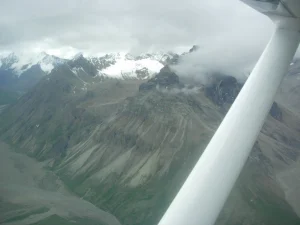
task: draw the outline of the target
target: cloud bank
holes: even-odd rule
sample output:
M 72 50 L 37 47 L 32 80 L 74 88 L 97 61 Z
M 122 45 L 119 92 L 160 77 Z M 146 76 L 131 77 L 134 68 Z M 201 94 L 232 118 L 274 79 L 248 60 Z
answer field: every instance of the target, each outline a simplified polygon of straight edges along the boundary
M 273 25 L 268 19 L 237 0 L 211 0 L 207 1 L 191 0 L 154 0 L 150 1 L 146 0 L 53 0 L 49 1 L 31 0 L 12 0 L 0 2 L 0 51 L 9 50 L 44 51 L 61 56 L 69 55 L 74 52 L 81 51 L 93 54 L 104 52 L 124 51 L 141 52 L 152 50 L 173 50 L 187 48 L 194 44 L 198 44 L 203 47 L 212 47 L 214 52 L 221 46 L 229 46 L 228 41 L 237 42 L 236 47 L 242 48 L 246 47 L 243 43 L 248 43 L 250 47 L 256 43 L 263 43 L 267 40 Z

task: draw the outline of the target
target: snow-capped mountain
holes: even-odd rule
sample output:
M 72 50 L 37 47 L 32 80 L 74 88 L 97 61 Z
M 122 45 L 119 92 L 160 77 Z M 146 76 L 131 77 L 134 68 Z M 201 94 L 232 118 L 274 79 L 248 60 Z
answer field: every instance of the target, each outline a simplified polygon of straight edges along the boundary
M 127 53 L 115 53 L 107 54 L 101 57 L 84 57 L 83 54 L 76 54 L 74 58 L 68 63 L 72 66 L 72 71 L 76 73 L 81 70 L 89 73 L 86 69 L 90 71 L 93 75 L 97 75 L 102 77 L 122 79 L 130 78 L 143 79 L 147 79 L 158 73 L 168 61 L 172 59 L 176 55 L 172 53 L 160 53 L 148 53 L 137 56 L 132 55 Z
M 63 59 L 56 56 L 50 55 L 42 51 L 40 54 L 31 55 L 11 53 L 3 55 L 0 54 L 0 88 L 3 88 L 16 91 L 25 92 L 32 87 L 46 75 L 49 75 L 53 70 L 53 69 L 65 64 L 75 76 L 81 77 L 87 75 L 95 78 L 98 77 L 103 78 L 126 79 L 149 79 L 159 72 L 165 65 L 170 63 L 177 55 L 173 53 L 165 53 L 161 52 L 151 53 L 147 53 L 136 56 L 126 53 L 111 53 L 100 57 L 86 56 L 82 53 L 78 53 L 71 59 Z
M 99 75 L 116 78 L 132 78 L 145 79 L 149 78 L 160 71 L 164 66 L 163 62 L 159 60 L 152 55 L 136 57 L 129 54 L 121 53 L 116 54 L 111 54 L 100 58 L 100 62 L 105 62 L 105 64 L 102 63 L 102 68 L 98 68 Z
M 138 78 L 138 74 L 141 73 L 135 71 L 147 70 L 151 76 L 152 75 L 159 72 L 159 71 L 170 59 L 177 54 L 171 53 L 165 53 L 161 52 L 153 53 L 148 53 L 142 54 L 138 56 L 134 56 L 126 53 L 115 53 L 107 54 L 101 57 L 95 57 L 91 56 L 87 57 L 84 57 L 83 53 L 79 53 L 74 56 L 72 60 L 63 59 L 56 56 L 50 55 L 42 51 L 41 53 L 34 55 L 27 56 L 26 54 L 22 54 L 18 55 L 14 53 L 4 55 L 0 55 L 0 69 L 4 70 L 8 70 L 12 71 L 15 75 L 21 76 L 24 72 L 28 70 L 35 65 L 39 65 L 42 71 L 49 75 L 53 68 L 59 65 L 69 62 L 78 62 L 82 58 L 86 59 L 91 65 L 93 65 L 98 72 L 98 75 L 115 78 L 134 77 Z M 78 65 L 72 65 L 78 69 Z
M 32 66 L 39 65 L 42 71 L 46 73 L 47 74 L 49 74 L 55 66 L 65 63 L 67 60 L 51 55 L 48 54 L 44 52 L 41 52 L 41 53 L 33 55 L 29 55 L 23 54 L 18 55 L 14 53 L 11 53 L 5 56 L 0 56 L 0 69 L 9 70 L 13 71 L 16 75 L 20 76 L 25 72 L 31 68 Z

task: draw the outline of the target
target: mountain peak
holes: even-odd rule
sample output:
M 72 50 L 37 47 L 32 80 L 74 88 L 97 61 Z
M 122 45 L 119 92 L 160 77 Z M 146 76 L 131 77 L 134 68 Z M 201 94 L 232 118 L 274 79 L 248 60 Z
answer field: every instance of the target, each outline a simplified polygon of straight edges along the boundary
M 190 53 L 193 52 L 197 51 L 200 47 L 197 45 L 193 45 L 191 49 L 189 51 Z
M 77 60 L 81 58 L 85 58 L 84 57 L 82 52 L 77 53 L 73 58 L 73 61 Z
M 44 51 L 43 51 L 40 53 L 38 54 L 42 57 L 44 57 L 51 56 L 49 54 Z
M 12 65 L 18 61 L 18 58 L 15 53 L 11 52 L 12 53 L 5 54 L 0 57 L 0 68 L 5 69 L 9 69 Z
M 9 70 L 13 71 L 16 75 L 20 76 L 29 69 L 34 66 L 39 65 L 41 69 L 44 73 L 49 74 L 55 66 L 62 64 L 66 62 L 66 60 L 55 56 L 50 55 L 45 52 L 41 52 L 36 54 L 28 54 L 28 55 L 23 53 L 17 54 L 13 52 L 10 53 L 5 55 L 0 56 L 0 68 L 6 70 L 10 69 Z

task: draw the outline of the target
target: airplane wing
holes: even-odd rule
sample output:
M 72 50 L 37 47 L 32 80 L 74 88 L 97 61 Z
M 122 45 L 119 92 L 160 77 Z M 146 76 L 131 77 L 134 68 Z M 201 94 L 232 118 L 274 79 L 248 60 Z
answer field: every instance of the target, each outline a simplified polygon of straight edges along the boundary
M 253 8 L 260 12 L 265 14 L 272 18 L 273 15 L 288 17 L 295 18 L 299 18 L 300 16 L 300 7 L 299 0 L 240 0 L 242 1 Z

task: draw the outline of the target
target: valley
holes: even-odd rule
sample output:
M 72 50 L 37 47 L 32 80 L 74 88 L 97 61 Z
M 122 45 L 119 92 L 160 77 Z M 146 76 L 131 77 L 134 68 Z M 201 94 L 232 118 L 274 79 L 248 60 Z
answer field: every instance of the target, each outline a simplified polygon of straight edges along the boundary
M 65 64 L 55 68 L 49 75 L 45 76 L 15 103 L 4 107 L 0 115 L 1 165 L 2 192 L 1 203 L 10 204 L 12 208 L 4 207 L 5 220 L 0 222 L 4 224 L 54 224 L 53 220 L 68 224 L 75 220 L 78 224 L 89 224 L 156 225 L 174 197 L 230 107 L 242 86 L 234 77 L 222 74 L 214 76 L 211 84 L 206 86 L 181 80 L 168 65 L 147 79 L 111 78 L 95 75 L 93 67 L 84 58 L 80 57 L 71 64 Z M 298 172 L 300 168 L 299 150 L 300 146 L 300 118 L 296 109 L 290 106 L 295 103 L 283 101 L 285 94 L 279 93 L 247 162 L 218 219 L 216 225 L 280 225 L 284 224 L 295 225 L 300 224 L 300 198 Z M 289 91 L 285 85 L 282 90 Z

